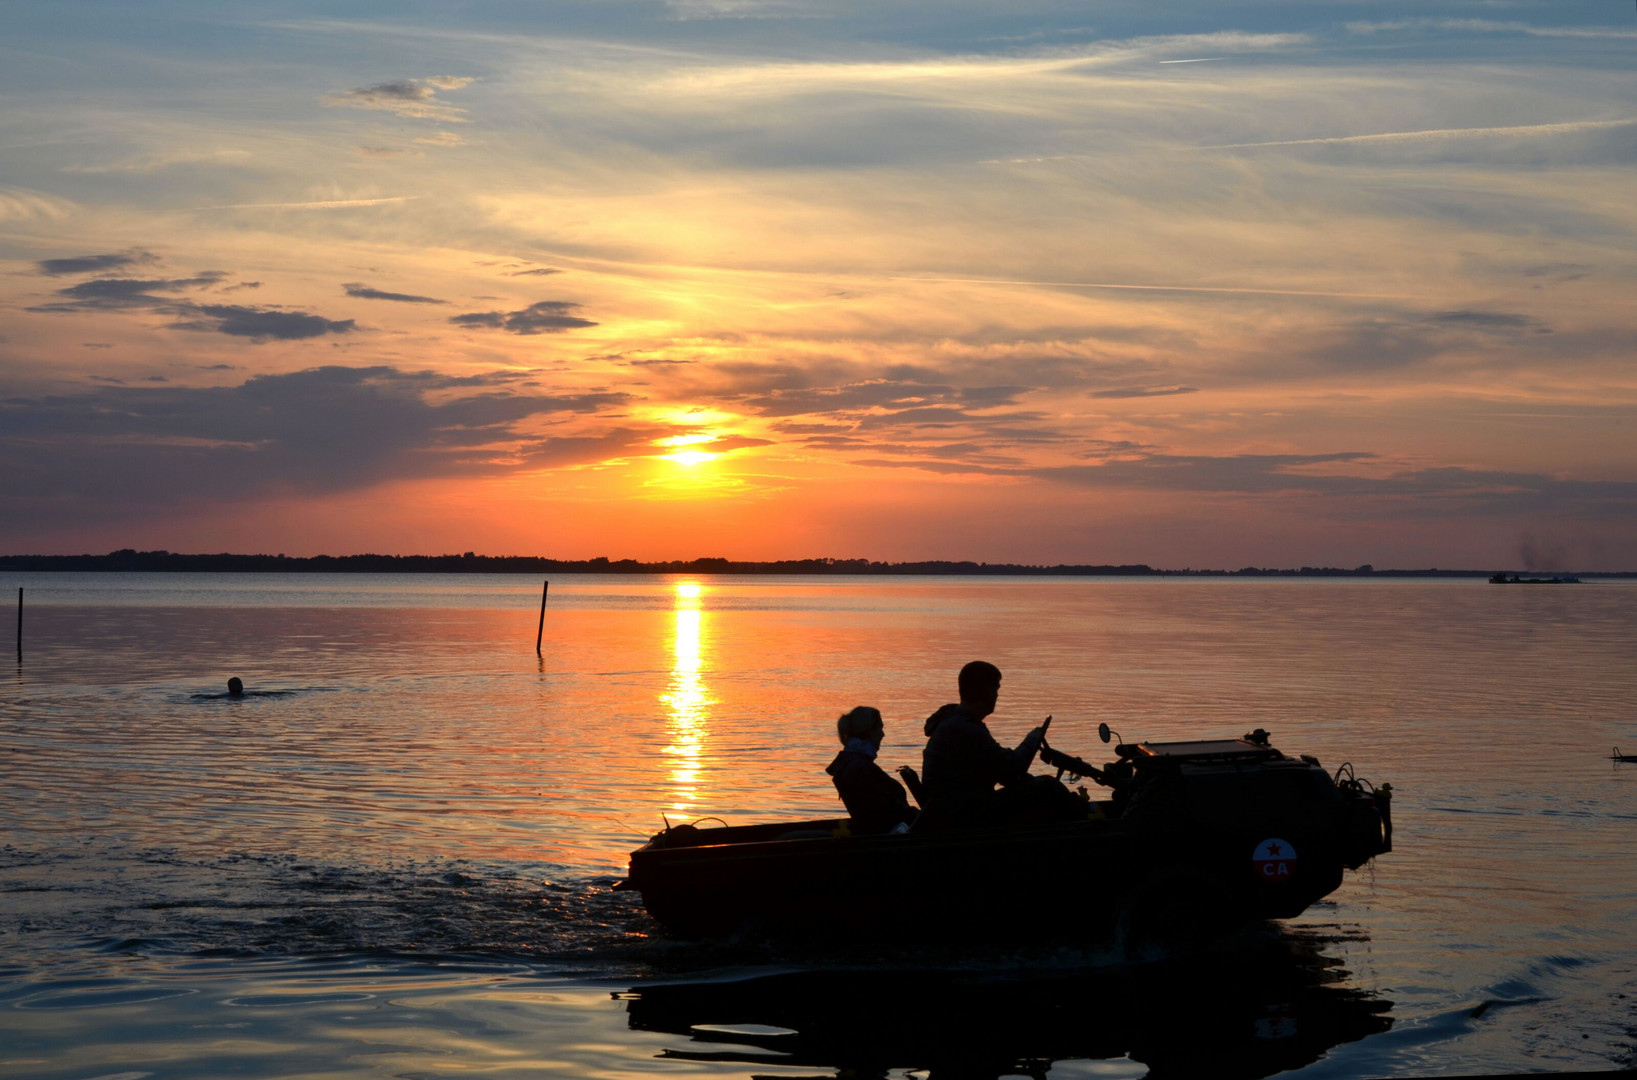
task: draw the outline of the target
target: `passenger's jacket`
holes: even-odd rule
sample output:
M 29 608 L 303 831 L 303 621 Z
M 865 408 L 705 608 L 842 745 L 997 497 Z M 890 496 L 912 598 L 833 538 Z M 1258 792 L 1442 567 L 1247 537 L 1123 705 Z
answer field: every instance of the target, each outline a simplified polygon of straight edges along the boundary
M 886 833 L 899 823 L 909 824 L 915 820 L 917 814 L 910 806 L 903 786 L 879 767 L 869 753 L 849 747 L 840 752 L 827 769 L 852 821 L 853 831 L 862 834 Z
M 993 737 L 983 720 L 970 717 L 957 703 L 942 706 L 924 723 L 928 741 L 923 752 L 922 782 L 929 819 L 938 824 L 977 824 L 983 819 L 985 804 L 997 784 L 1012 784 L 1025 778 L 1040 744 L 1031 734 L 1015 749 L 1005 749 Z

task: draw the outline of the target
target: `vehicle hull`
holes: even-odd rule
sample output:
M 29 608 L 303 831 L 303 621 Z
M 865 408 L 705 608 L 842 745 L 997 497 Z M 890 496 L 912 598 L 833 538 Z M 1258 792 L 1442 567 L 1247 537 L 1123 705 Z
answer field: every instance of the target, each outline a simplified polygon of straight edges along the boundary
M 910 836 L 843 836 L 843 819 L 697 831 L 697 843 L 672 843 L 664 832 L 632 855 L 626 887 L 641 890 L 647 911 L 668 931 L 683 937 L 722 937 L 745 933 L 779 936 L 880 935 L 936 938 L 981 930 L 987 936 L 1104 939 L 1139 928 L 1159 935 L 1297 915 L 1340 885 L 1349 855 L 1328 831 L 1286 822 L 1275 835 L 1264 828 L 1205 830 L 1187 824 L 1108 820 Z M 1270 838 L 1299 856 L 1271 868 L 1254 856 Z

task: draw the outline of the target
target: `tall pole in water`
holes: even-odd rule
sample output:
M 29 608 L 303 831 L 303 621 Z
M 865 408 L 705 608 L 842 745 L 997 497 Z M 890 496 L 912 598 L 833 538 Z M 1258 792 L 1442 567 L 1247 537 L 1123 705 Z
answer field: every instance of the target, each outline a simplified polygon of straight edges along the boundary
M 547 599 L 547 594 L 549 590 L 549 578 L 543 585 L 536 648 L 537 656 L 541 655 L 543 635 L 543 628 Z M 19 623 L 19 658 L 20 654 L 20 621 Z
M 24 589 L 20 586 L 18 590 L 18 599 L 16 645 L 17 661 L 21 663 L 23 657 L 22 648 L 23 607 Z

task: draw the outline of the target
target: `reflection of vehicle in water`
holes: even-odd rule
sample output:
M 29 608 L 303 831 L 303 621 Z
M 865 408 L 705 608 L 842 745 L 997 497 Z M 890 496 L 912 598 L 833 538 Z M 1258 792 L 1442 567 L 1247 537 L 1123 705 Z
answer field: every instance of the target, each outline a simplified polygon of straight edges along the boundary
M 1149 1077 L 1255 1078 L 1310 1064 L 1333 1047 L 1389 1029 L 1391 1002 L 1339 985 L 1345 976 L 1312 946 L 1282 941 L 1205 960 L 1028 976 L 1009 971 L 933 970 L 809 971 L 722 981 L 644 985 L 626 994 L 630 1027 L 691 1037 L 692 1046 L 665 1050 L 666 1058 L 829 1069 L 859 1078 L 886 1076 L 889 1070 L 928 1070 L 932 1079 L 1045 1075 L 1055 1061 L 1129 1057 L 1150 1067 Z
M 1294 917 L 1339 886 L 1343 872 L 1391 849 L 1390 791 L 1353 778 L 1350 765 L 1331 776 L 1312 757 L 1290 758 L 1270 746 L 1263 731 L 1235 740 L 1119 745 L 1119 760 L 1101 769 L 1047 747 L 1041 753 L 1045 764 L 1113 787 L 1113 799 L 1090 803 L 1085 820 L 890 836 L 853 836 L 844 819 L 701 829 L 686 825 L 667 829 L 631 855 L 629 876 L 619 887 L 640 890 L 650 915 L 672 932 L 684 936 L 726 936 L 746 931 L 802 938 L 869 935 L 948 940 L 948 936 L 1109 938 L 1114 932 L 1170 945 L 1249 920 Z

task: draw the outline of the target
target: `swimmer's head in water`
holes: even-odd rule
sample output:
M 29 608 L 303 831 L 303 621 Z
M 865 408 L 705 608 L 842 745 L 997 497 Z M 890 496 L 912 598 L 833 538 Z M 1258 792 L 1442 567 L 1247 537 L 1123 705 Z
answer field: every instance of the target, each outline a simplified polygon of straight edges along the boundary
M 241 696 L 244 690 L 242 681 L 237 677 L 232 677 L 228 680 L 227 687 L 229 695 L 236 696 Z

